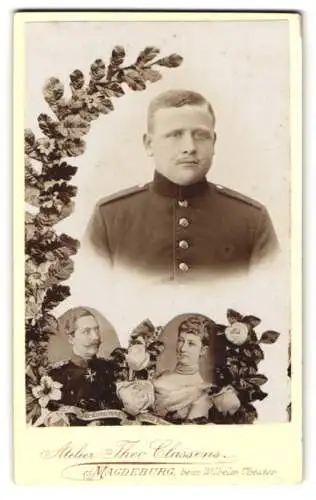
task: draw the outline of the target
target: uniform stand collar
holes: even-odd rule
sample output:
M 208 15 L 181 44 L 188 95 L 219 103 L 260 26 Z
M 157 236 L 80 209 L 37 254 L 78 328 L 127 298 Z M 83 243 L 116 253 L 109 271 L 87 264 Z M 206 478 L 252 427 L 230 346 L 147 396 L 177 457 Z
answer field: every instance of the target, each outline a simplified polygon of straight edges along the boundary
M 155 171 L 152 187 L 153 191 L 160 195 L 165 196 L 172 198 L 183 199 L 201 195 L 203 193 L 208 190 L 208 183 L 205 177 L 199 182 L 186 186 L 182 186 L 172 182 L 165 177 L 161 174 Z
M 89 367 L 91 364 L 96 358 L 94 355 L 94 357 L 87 360 L 76 354 L 73 354 L 71 358 L 71 362 L 77 366 L 85 368 L 85 367 Z

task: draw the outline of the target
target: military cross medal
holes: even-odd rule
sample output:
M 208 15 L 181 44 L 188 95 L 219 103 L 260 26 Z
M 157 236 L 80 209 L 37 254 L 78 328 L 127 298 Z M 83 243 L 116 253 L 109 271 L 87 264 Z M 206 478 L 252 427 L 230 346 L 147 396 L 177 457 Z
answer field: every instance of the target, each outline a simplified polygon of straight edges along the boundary
M 96 372 L 91 370 L 91 368 L 88 368 L 86 373 L 85 376 L 87 380 L 92 383 L 93 382 L 96 375 Z

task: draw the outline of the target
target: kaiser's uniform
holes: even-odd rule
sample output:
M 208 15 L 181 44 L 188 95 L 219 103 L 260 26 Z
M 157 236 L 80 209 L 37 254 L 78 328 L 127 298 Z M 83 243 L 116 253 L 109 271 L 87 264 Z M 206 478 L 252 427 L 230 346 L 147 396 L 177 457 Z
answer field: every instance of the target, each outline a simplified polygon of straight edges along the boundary
M 276 235 L 269 214 L 263 205 L 228 188 L 210 183 L 205 179 L 193 185 L 181 186 L 175 184 L 156 172 L 153 182 L 123 191 L 99 201 L 89 224 L 86 236 L 98 253 L 106 257 L 111 266 L 122 265 L 129 266 L 135 271 L 177 280 L 198 275 L 230 275 L 235 272 L 247 272 L 252 266 L 262 262 L 274 254 L 278 247 Z
M 49 375 L 56 381 L 62 384 L 61 392 L 62 396 L 58 403 L 68 406 L 74 406 L 87 411 L 95 411 L 104 409 L 117 407 L 118 402 L 114 382 L 112 365 L 110 361 L 100 358 L 95 357 L 88 361 L 74 354 L 70 360 L 62 361 L 55 364 L 50 371 Z

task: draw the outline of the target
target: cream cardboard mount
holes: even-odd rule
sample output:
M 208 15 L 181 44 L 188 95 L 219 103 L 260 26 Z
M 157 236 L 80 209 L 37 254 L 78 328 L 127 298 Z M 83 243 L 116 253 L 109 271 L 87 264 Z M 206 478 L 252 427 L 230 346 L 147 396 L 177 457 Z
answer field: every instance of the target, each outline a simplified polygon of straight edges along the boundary
M 91 65 L 88 79 L 79 68 L 70 73 L 69 93 L 58 78 L 50 77 L 44 85 L 44 98 L 52 113 L 42 113 L 37 117 L 42 136 L 37 137 L 30 129 L 25 129 L 23 153 L 18 128 L 23 124 L 17 80 L 22 61 L 23 29 L 32 19 L 68 21 L 73 14 L 20 14 L 15 16 L 15 144 L 20 152 L 15 159 L 16 184 L 15 243 L 17 262 L 25 262 L 25 296 L 21 298 L 21 288 L 16 287 L 15 307 L 23 300 L 25 304 L 24 333 L 21 337 L 21 319 L 15 324 L 15 466 L 17 482 L 42 482 L 66 484 L 70 481 L 128 481 L 139 475 L 145 483 L 156 478 L 162 483 L 183 482 L 204 482 L 277 483 L 298 481 L 301 472 L 300 452 L 299 372 L 296 379 L 297 389 L 292 390 L 292 400 L 297 402 L 296 410 L 288 406 L 289 423 L 267 426 L 229 425 L 256 423 L 257 411 L 253 403 L 269 396 L 261 388 L 269 379 L 259 371 L 264 354 L 261 345 L 276 343 L 280 334 L 272 329 L 257 333 L 261 318 L 227 308 L 227 324 L 221 324 L 203 314 L 186 312 L 173 318 L 165 325 L 154 325 L 148 318 L 132 330 L 127 347 L 116 344 L 106 358 L 96 358 L 100 343 L 100 324 L 97 313 L 85 306 L 71 309 L 60 318 L 55 318 L 54 309 L 72 293 L 67 283 L 74 270 L 73 256 L 78 252 L 79 241 L 64 233 L 59 233 L 57 224 L 73 212 L 77 188 L 72 182 L 78 168 L 70 164 L 68 159 L 85 153 L 84 139 L 99 116 L 113 112 L 115 99 L 122 98 L 127 90 L 142 91 L 163 77 L 162 68 L 179 68 L 184 58 L 179 54 L 161 55 L 159 48 L 150 45 L 144 48 L 133 63 L 128 62 L 124 46 L 114 45 L 109 62 L 97 58 Z M 53 364 L 49 354 L 51 339 L 62 332 L 67 334 L 73 349 L 72 358 Z M 80 330 L 95 336 L 89 347 L 91 356 L 80 358 L 80 343 L 75 339 Z M 32 439 L 36 444 L 33 457 L 38 465 L 31 474 L 26 475 L 27 457 L 21 448 L 27 449 Z M 295 445 L 297 452 L 287 467 L 279 465 L 286 455 L 286 443 L 289 438 Z M 287 16 L 294 42 L 298 43 L 298 16 Z M 23 247 L 21 204 L 18 194 L 24 191 L 27 206 L 24 223 L 25 238 Z M 274 434 L 279 436 L 278 450 L 270 453 L 267 443 Z M 166 20 L 169 14 L 146 14 L 149 20 Z M 124 18 L 124 14 L 104 14 L 104 20 L 112 21 Z M 254 456 L 250 446 L 251 441 L 261 446 L 262 454 Z M 300 339 L 292 342 L 297 348 L 294 358 L 298 367 Z M 170 14 L 172 19 L 189 20 L 189 15 Z M 190 424 L 186 437 L 179 433 L 183 424 Z M 220 16 L 205 14 L 205 20 L 220 21 Z M 20 160 L 24 158 L 25 181 L 23 185 Z M 137 15 L 125 14 L 130 22 L 137 20 Z M 86 21 L 93 20 L 96 15 L 85 13 Z M 25 387 L 24 397 L 16 390 Z M 293 315 L 296 327 L 301 319 Z M 206 443 L 205 432 L 210 438 L 210 446 Z M 291 357 L 287 372 L 291 376 Z M 108 445 L 100 445 L 100 439 L 106 440 Z M 23 385 L 21 374 L 24 365 Z

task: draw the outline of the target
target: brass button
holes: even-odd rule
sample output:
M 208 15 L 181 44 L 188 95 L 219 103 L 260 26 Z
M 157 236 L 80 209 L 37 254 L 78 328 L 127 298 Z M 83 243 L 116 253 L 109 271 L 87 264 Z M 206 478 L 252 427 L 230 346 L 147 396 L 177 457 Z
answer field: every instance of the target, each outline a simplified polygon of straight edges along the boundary
M 187 208 L 189 204 L 187 200 L 179 200 L 178 203 L 179 207 L 186 208 Z
M 182 249 L 188 249 L 189 247 L 189 245 L 187 241 L 186 240 L 182 240 L 180 241 L 179 242 L 179 247 Z
M 179 225 L 183 227 L 187 227 L 189 226 L 189 222 L 187 218 L 180 218 L 179 221 Z
M 179 267 L 179 270 L 183 272 L 187 272 L 189 270 L 189 266 L 186 263 L 182 262 L 181 262 L 178 267 Z

